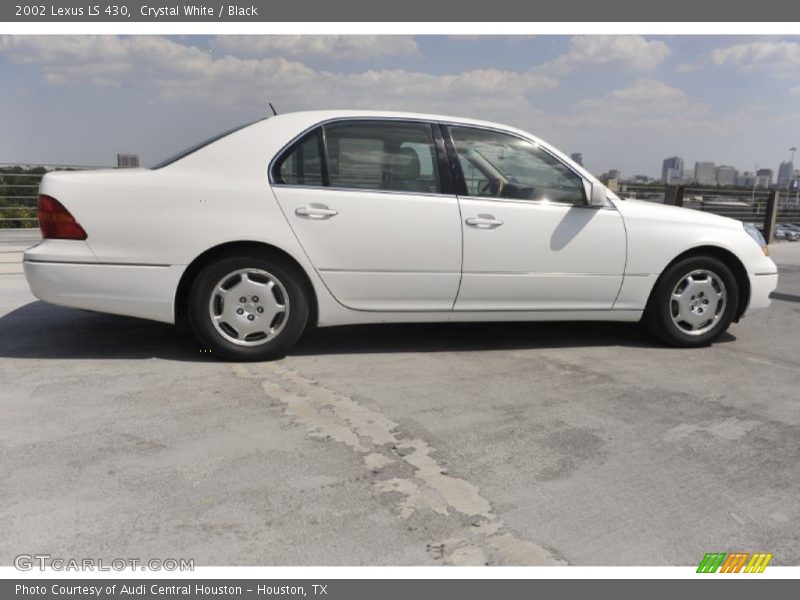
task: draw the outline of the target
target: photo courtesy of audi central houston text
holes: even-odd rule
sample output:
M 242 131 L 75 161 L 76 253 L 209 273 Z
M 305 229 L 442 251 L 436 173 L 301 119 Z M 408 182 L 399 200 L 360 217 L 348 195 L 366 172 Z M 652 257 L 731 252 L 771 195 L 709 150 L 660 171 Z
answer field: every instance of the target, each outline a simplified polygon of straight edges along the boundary
M 708 575 L 797 565 L 800 558 L 799 432 L 800 173 L 794 162 L 800 137 L 799 38 L 790 36 L 510 35 L 152 35 L 0 35 L 0 109 L 0 386 L 3 498 L 0 564 L 37 569 L 37 552 L 62 561 L 132 559 L 157 566 L 379 565 L 686 566 Z

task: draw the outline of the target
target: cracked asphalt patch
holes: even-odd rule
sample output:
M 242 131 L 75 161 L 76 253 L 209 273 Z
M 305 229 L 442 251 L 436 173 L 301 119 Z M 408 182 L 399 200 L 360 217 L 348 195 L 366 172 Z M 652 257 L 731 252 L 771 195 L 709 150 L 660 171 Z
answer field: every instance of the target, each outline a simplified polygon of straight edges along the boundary
M 665 349 L 652 342 L 634 326 L 621 324 L 493 324 L 348 327 L 311 331 L 284 360 L 233 366 L 202 353 L 188 332 L 161 324 L 50 306 L 34 300 L 19 273 L 0 275 L 0 564 L 9 565 L 19 553 L 47 552 L 64 557 L 193 557 L 198 565 L 421 565 L 470 564 L 695 565 L 706 551 L 772 551 L 775 565 L 800 563 L 800 303 L 800 245 L 778 244 L 773 251 L 782 273 L 777 296 L 769 310 L 741 321 L 714 347 L 692 350 Z
M 267 396 L 284 404 L 286 413 L 306 427 L 312 436 L 344 444 L 360 456 L 373 479 L 374 486 L 402 522 L 415 523 L 414 529 L 448 532 L 447 540 L 425 544 L 429 554 L 435 559 L 458 565 L 552 565 L 565 564 L 549 551 L 512 533 L 493 511 L 490 504 L 473 484 L 449 472 L 435 457 L 436 451 L 423 440 L 405 435 L 398 424 L 353 399 L 326 388 L 297 372 L 286 368 L 278 363 L 263 363 L 259 365 L 233 365 L 232 369 L 239 377 L 259 379 Z

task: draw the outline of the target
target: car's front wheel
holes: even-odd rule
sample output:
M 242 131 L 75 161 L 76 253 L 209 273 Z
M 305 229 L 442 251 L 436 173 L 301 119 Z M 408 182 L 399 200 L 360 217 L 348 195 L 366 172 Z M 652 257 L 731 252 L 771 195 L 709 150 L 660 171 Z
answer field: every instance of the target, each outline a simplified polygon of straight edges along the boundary
M 683 347 L 694 347 L 707 345 L 728 329 L 735 316 L 739 303 L 739 291 L 736 279 L 728 266 L 716 258 L 707 256 L 696 256 L 687 258 L 670 267 L 660 278 L 653 291 L 645 317 L 645 322 L 651 332 L 668 345 Z
M 305 329 L 309 313 L 308 293 L 296 268 L 287 261 L 276 257 L 253 257 L 225 258 L 211 264 L 201 271 L 191 286 L 188 311 L 191 327 L 203 346 L 222 358 L 244 361 L 268 360 L 280 357 L 297 341 Z

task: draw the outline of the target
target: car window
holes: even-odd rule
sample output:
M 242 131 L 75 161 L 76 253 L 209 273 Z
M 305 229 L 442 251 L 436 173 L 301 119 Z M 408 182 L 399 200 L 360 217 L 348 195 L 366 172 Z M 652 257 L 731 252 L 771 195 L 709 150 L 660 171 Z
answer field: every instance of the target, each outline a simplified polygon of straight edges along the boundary
M 323 186 L 322 167 L 319 139 L 320 129 L 311 132 L 298 141 L 282 159 L 277 170 L 280 183 L 295 185 Z
M 548 201 L 575 204 L 585 204 L 585 193 L 582 178 L 558 160 L 531 142 L 504 133 L 468 127 L 449 127 L 450 132 L 464 177 L 468 195 L 475 196 Z
M 324 125 L 330 187 L 429 193 L 436 193 L 441 190 L 431 124 L 394 121 L 347 121 Z

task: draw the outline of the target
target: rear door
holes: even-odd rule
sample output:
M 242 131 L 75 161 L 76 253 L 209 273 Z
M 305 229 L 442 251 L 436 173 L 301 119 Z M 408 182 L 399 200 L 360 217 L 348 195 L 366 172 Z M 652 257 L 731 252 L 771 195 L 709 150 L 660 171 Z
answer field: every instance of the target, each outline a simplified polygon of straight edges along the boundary
M 432 123 L 419 121 L 350 119 L 327 123 L 305 135 L 274 161 L 271 175 L 273 191 L 292 229 L 329 290 L 346 307 L 361 310 L 388 311 L 451 311 L 458 289 L 461 265 L 461 229 L 459 208 L 445 160 L 441 132 Z

